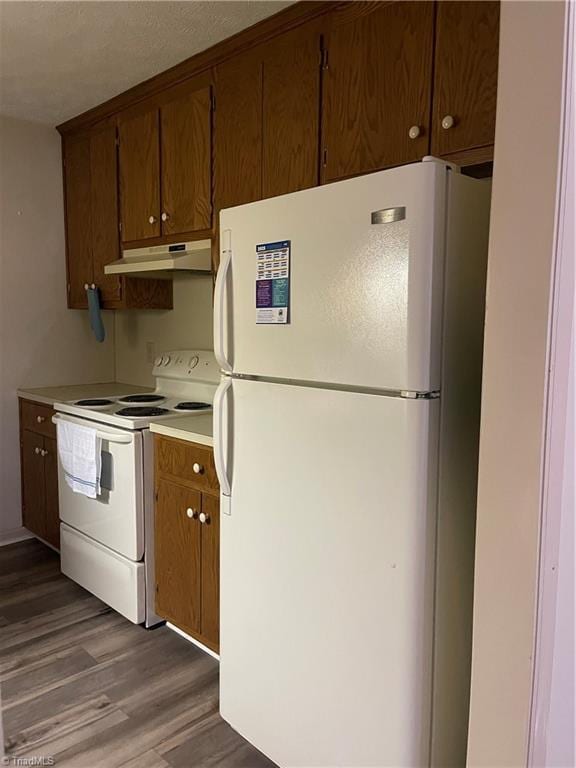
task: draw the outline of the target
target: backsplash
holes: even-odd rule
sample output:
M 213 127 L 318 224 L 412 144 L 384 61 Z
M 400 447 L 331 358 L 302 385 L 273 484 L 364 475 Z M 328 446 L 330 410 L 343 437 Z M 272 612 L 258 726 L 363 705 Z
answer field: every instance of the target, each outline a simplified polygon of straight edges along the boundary
M 150 310 L 140 310 L 117 311 L 115 321 L 115 361 L 117 381 L 144 386 L 152 386 L 154 382 L 151 374 L 152 364 L 149 359 L 151 352 L 150 345 L 153 345 L 155 355 L 169 350 L 186 348 L 213 349 L 212 288 L 212 276 L 196 276 L 183 274 L 174 276 L 174 309 L 166 311 Z

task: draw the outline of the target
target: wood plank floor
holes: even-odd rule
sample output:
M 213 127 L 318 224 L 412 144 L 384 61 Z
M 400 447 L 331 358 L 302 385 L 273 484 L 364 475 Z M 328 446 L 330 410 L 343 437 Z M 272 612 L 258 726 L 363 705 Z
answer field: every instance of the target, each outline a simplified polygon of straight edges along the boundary
M 58 556 L 38 541 L 30 540 L 0 548 L 0 684 L 7 755 L 18 757 L 52 757 L 59 768 L 157 768 L 169 766 L 176 768 L 275 768 L 274 764 L 238 735 L 218 714 L 218 662 L 165 627 L 149 631 L 134 625 L 60 573 Z

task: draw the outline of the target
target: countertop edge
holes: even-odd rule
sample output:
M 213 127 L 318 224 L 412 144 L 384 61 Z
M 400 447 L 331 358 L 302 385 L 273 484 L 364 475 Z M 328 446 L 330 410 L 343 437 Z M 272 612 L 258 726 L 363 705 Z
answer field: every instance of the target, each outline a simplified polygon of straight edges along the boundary
M 175 426 L 168 423 L 154 422 L 149 426 L 152 433 L 171 437 L 189 442 L 196 443 L 210 447 L 213 447 L 213 437 L 199 432 L 195 432 L 185 428 Z
M 49 406 L 53 407 L 56 401 L 52 398 L 37 394 L 34 394 L 30 391 L 18 389 L 16 392 L 19 399 L 23 399 L 32 402 L 49 405 Z

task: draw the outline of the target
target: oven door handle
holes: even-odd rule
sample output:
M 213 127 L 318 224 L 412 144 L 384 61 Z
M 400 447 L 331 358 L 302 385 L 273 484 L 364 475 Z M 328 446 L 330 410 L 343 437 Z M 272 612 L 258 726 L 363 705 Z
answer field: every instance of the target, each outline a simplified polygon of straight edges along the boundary
M 124 444 L 128 444 L 132 442 L 132 435 L 118 435 L 110 433 L 100 431 L 96 430 L 96 436 L 102 440 L 105 440 L 112 443 Z M 67 420 L 57 416 L 52 416 L 52 423 L 56 425 L 60 422 L 65 422 Z M 74 422 L 68 422 L 71 423 L 76 423 Z

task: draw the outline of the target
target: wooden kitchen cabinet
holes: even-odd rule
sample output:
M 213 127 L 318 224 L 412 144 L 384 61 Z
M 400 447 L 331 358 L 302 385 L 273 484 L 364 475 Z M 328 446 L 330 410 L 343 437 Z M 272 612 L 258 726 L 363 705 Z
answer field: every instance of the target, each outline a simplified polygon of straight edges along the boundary
M 85 285 L 93 283 L 93 264 L 91 246 L 92 223 L 91 218 L 91 182 L 90 137 L 83 135 L 70 137 L 63 143 L 66 213 L 67 267 L 67 282 L 68 307 L 73 308 L 87 308 L 87 299 Z
M 432 89 L 432 64 L 434 29 L 434 4 L 427 2 L 354 2 L 334 11 L 330 16 L 325 45 L 324 64 L 322 122 L 322 181 L 326 182 L 419 160 L 429 152 L 429 125 Z
M 104 309 L 124 309 L 133 308 L 172 309 L 172 281 L 104 274 L 104 266 L 120 257 L 118 205 L 118 172 L 116 119 L 104 121 L 85 133 L 63 139 L 63 152 L 65 189 L 68 307 L 74 309 L 86 309 L 88 305 L 86 287 L 93 285 L 99 289 L 101 305 Z
M 246 55 L 237 57 L 217 67 L 215 73 L 215 92 L 216 106 L 214 118 L 215 128 L 214 184 L 214 194 L 217 211 L 230 207 L 262 199 L 262 63 L 260 53 L 251 51 Z
M 220 569 L 220 532 L 219 497 L 202 494 L 202 512 L 206 517 L 206 522 L 201 525 L 201 593 L 202 615 L 202 634 L 213 642 L 215 647 L 217 647 L 219 636 L 219 591 Z
M 24 527 L 59 550 L 58 478 L 56 441 L 54 437 L 48 437 L 49 432 L 55 431 L 51 419 L 53 409 L 20 399 L 20 429 L 22 508 Z M 39 417 L 45 420 L 38 421 Z
M 201 509 L 201 493 L 162 479 L 157 482 L 156 502 L 155 551 L 156 595 L 156 612 L 189 633 L 196 635 L 201 634 L 202 623 L 201 618 L 201 546 L 202 530 L 198 519 Z
M 213 650 L 218 651 L 219 643 L 219 488 L 215 476 L 212 448 L 184 441 L 155 435 L 155 551 L 156 611 L 158 615 L 174 624 Z
M 159 143 L 159 111 L 155 109 L 150 111 L 119 121 L 119 157 L 122 242 L 140 240 L 161 235 L 160 210 L 160 166 Z
M 499 2 L 467 0 L 463 2 L 442 0 L 437 6 L 432 153 L 441 156 L 452 156 L 455 162 L 473 161 L 475 152 L 479 162 L 492 159 L 495 128 L 499 34 Z
M 212 223 L 211 196 L 211 87 L 207 85 L 201 88 L 179 88 L 164 94 L 158 104 L 147 110 L 123 115 L 119 121 L 119 151 L 122 239 L 123 243 L 175 235 L 184 235 L 209 230 Z
M 352 2 L 300 3 L 196 56 L 61 126 L 65 147 L 68 231 L 69 307 L 86 307 L 85 284 L 100 283 L 105 307 L 145 306 L 163 309 L 171 299 L 168 280 L 152 290 L 152 280 L 140 280 L 140 287 L 127 278 L 104 280 L 101 267 L 119 246 L 113 235 L 121 223 L 121 243 L 130 248 L 212 236 L 215 269 L 218 263 L 219 212 L 223 209 L 341 179 L 421 160 L 427 154 L 438 155 L 465 167 L 483 164 L 493 156 L 498 54 L 499 2 L 446 0 L 435 2 L 364 1 Z M 120 143 L 114 154 L 111 138 Z
M 321 22 L 315 20 L 215 67 L 214 195 L 216 220 L 222 209 L 318 185 L 318 156 L 320 109 L 320 88 Z
M 121 257 L 118 233 L 117 149 L 116 144 L 116 128 L 114 124 L 107 123 L 94 131 L 90 138 L 90 169 L 91 205 L 92 279 L 85 282 L 97 284 L 100 294 L 100 299 L 105 305 L 121 301 L 122 283 L 119 276 L 105 274 L 104 269 L 105 265 Z
M 162 234 L 169 235 L 208 230 L 212 224 L 211 185 L 211 87 L 206 87 L 169 101 L 160 108 L 162 175 Z
M 318 185 L 318 157 L 319 143 L 321 58 L 321 29 L 318 21 L 298 28 L 274 40 L 263 49 L 262 102 L 262 197 L 266 198 L 289 193 Z

